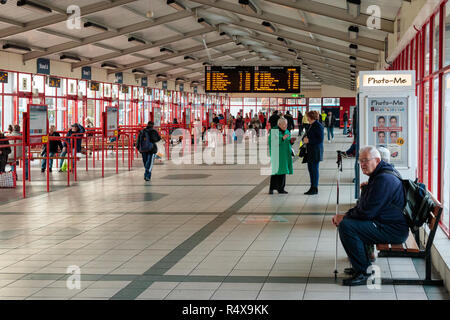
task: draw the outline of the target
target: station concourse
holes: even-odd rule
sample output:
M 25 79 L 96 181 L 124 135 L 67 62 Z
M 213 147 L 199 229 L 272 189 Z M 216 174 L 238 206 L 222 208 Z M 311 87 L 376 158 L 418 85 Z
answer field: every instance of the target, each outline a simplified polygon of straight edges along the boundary
M 450 242 L 449 237 L 450 167 L 450 131 L 445 125 L 450 119 L 450 86 L 447 26 L 450 22 L 450 4 L 445 1 L 398 1 L 339 0 L 319 1 L 257 0 L 121 0 L 101 1 L 9 0 L 0 2 L 0 212 L 0 300 L 282 300 L 450 300 Z M 346 268 L 352 267 L 331 219 L 355 207 L 361 194 L 360 184 L 368 180 L 361 169 L 359 149 L 369 145 L 389 151 L 387 160 L 407 179 L 423 181 L 435 204 L 428 221 L 402 244 L 378 244 L 374 247 L 372 283 L 354 286 L 343 285 Z M 285 193 L 269 191 L 275 146 L 268 146 L 285 119 L 291 143 L 292 174 L 286 174 Z M 304 194 L 313 187 L 311 169 L 298 153 L 315 121 L 307 122 L 313 115 L 323 131 L 323 159 L 319 166 L 318 194 Z M 144 175 L 142 138 L 147 125 L 162 139 L 151 144 L 151 179 Z

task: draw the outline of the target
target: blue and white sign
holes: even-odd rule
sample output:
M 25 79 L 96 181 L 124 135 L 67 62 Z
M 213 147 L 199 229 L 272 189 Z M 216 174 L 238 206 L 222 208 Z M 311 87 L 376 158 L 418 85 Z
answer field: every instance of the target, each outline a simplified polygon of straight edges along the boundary
M 162 89 L 168 90 L 167 89 L 167 80 L 163 80 L 165 81 L 162 81 Z
M 182 92 L 183 92 L 184 88 L 184 84 L 182 83 L 180 84 L 179 85 L 179 91 Z
M 90 66 L 84 66 L 86 67 L 82 67 L 81 74 L 81 78 L 87 80 L 91 80 L 92 78 L 92 71 Z
M 141 77 L 141 86 L 146 87 L 148 86 L 148 79 L 147 77 L 143 77 L 142 79 Z
M 115 83 L 123 84 L 123 73 L 121 72 L 117 73 L 115 73 Z
M 197 94 L 198 92 L 198 88 L 196 85 L 193 89 L 194 93 Z
M 50 75 L 50 60 L 48 59 L 42 58 L 38 58 L 37 61 L 37 74 L 43 74 Z

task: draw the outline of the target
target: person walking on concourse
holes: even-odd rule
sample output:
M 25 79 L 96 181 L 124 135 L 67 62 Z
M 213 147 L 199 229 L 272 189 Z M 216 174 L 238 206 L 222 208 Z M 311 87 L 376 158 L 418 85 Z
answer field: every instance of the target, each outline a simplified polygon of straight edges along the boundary
M 145 181 L 150 181 L 151 177 L 153 164 L 155 155 L 158 149 L 156 143 L 161 140 L 161 138 L 157 131 L 153 128 L 154 124 L 152 121 L 149 121 L 146 128 L 140 131 L 136 143 L 136 147 L 140 153 L 141 153 L 145 169 L 144 177 Z

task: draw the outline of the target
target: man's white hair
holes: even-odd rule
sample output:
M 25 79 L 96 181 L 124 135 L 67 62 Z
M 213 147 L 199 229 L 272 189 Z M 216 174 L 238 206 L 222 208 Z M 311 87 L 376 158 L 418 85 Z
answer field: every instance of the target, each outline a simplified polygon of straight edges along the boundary
M 383 147 L 379 147 L 378 150 L 380 154 L 382 160 L 387 163 L 390 163 L 390 152 L 387 148 Z
M 283 118 L 285 117 L 280 117 L 278 120 L 277 125 L 280 126 L 280 124 L 284 122 L 285 123 L 287 124 L 287 119 Z
M 360 149 L 359 154 L 365 153 L 366 152 L 370 154 L 371 158 L 375 158 L 382 159 L 380 153 L 375 146 L 365 146 Z

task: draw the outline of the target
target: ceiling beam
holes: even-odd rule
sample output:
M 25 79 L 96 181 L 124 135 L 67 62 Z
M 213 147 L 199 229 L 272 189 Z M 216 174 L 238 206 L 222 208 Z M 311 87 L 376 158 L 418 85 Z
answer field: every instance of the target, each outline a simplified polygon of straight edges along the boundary
M 218 29 L 210 26 L 209 28 L 204 28 L 187 33 L 183 35 L 179 35 L 170 37 L 154 42 L 150 44 L 140 45 L 125 49 L 121 50 L 121 52 L 115 52 L 106 54 L 92 58 L 92 60 L 88 62 L 73 63 L 72 66 L 73 69 L 93 64 L 99 62 L 127 55 L 149 49 L 154 48 L 172 43 L 183 40 L 187 38 L 208 33 L 215 31 Z
M 82 42 L 72 41 L 61 44 L 48 48 L 44 54 L 35 52 L 31 52 L 23 55 L 23 62 L 33 59 L 42 57 L 47 55 L 72 49 L 104 40 L 110 39 L 119 36 L 132 32 L 138 31 L 144 29 L 146 29 L 163 24 L 168 22 L 177 21 L 191 16 L 193 14 L 185 10 L 179 12 L 156 18 L 152 21 L 146 21 L 127 26 L 121 28 L 117 31 L 108 31 L 87 37 L 82 39 Z
M 117 69 L 108 71 L 108 74 L 124 71 L 129 69 L 136 68 L 151 64 L 162 61 L 167 60 L 188 54 L 197 52 L 198 51 L 205 50 L 205 48 L 202 44 L 197 46 L 193 47 L 171 54 L 164 54 L 151 59 L 148 59 L 136 62 Z M 207 44 L 208 48 L 214 47 L 233 42 L 229 39 L 223 39 L 221 40 L 214 41 Z
M 240 22 L 234 21 L 230 23 L 238 26 L 248 28 L 257 31 L 298 42 L 307 44 L 325 49 L 351 55 L 350 48 L 345 46 L 334 44 L 329 42 L 318 40 L 319 39 L 314 40 L 309 37 L 299 34 L 292 32 L 279 30 L 273 33 L 269 31 L 263 26 L 260 24 L 244 20 L 238 21 Z M 364 51 L 359 49 L 356 54 L 352 54 L 357 57 L 366 59 L 374 62 L 378 62 L 378 55 Z
M 299 1 L 277 0 L 265 0 L 265 1 L 291 8 L 296 9 L 315 14 L 339 20 L 365 27 L 367 26 L 367 21 L 373 17 L 367 14 L 361 13 L 356 17 L 351 16 L 346 9 L 341 8 L 334 6 L 329 5 L 314 1 L 306 0 Z M 381 31 L 392 33 L 394 32 L 394 21 L 384 18 L 380 18 L 380 23 Z
M 57 13 L 40 18 L 26 23 L 22 26 L 11 27 L 0 30 L 0 38 L 3 38 L 22 33 L 39 28 L 55 24 L 66 21 L 69 15 L 68 14 L 62 15 L 64 14 Z M 118 0 L 110 2 L 103 1 L 91 4 L 84 7 L 80 8 L 80 15 L 83 16 L 94 13 L 102 11 L 116 7 L 126 4 L 138 1 L 139 0 Z
M 218 1 L 206 0 L 189 0 L 189 1 L 216 8 L 228 11 L 258 19 L 267 21 L 304 31 L 344 41 L 349 43 L 353 43 L 379 50 L 384 50 L 384 42 L 376 39 L 360 36 L 354 40 L 350 40 L 347 32 L 339 31 L 329 28 L 321 26 L 309 24 L 309 26 L 299 24 L 298 20 L 279 15 L 268 13 L 257 14 L 244 9 L 237 5 L 227 2 L 219 0 Z

